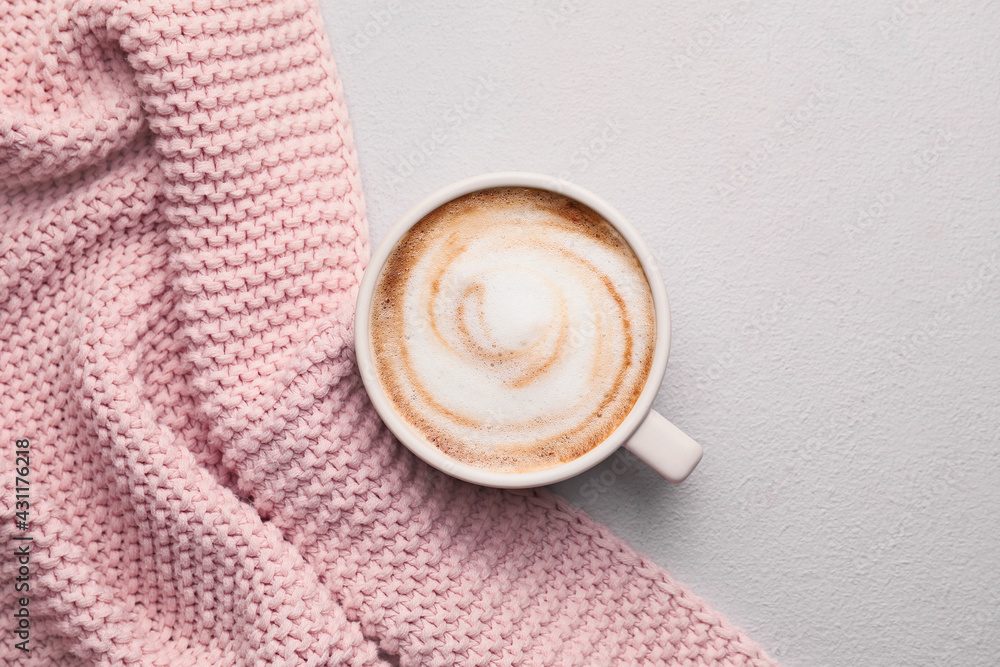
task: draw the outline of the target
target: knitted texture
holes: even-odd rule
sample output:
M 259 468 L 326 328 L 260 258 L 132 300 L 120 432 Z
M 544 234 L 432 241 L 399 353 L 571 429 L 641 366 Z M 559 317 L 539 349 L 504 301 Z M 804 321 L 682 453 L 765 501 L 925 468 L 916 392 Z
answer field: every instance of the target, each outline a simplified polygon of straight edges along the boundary
M 352 346 L 353 302 L 368 253 L 361 186 L 344 103 L 317 10 L 308 0 L 13 1 L 0 6 L 0 421 L 0 513 L 3 664 L 110 665 L 773 665 L 758 647 L 661 570 L 581 512 L 544 490 L 504 492 L 460 483 L 420 463 L 387 432 L 368 402 L 355 365 Z M 17 526 L 14 442 L 30 439 L 30 526 Z M 30 653 L 15 648 L 13 611 L 20 595 L 30 599 Z M 14 593 L 19 566 L 11 554 L 25 535 L 30 540 L 30 592 Z

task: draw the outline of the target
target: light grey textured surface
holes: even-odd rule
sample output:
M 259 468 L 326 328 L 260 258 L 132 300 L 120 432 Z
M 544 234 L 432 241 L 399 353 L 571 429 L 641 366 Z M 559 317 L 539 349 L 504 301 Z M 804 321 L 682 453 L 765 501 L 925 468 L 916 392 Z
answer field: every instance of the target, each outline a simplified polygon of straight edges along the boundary
M 556 489 L 664 566 L 787 665 L 995 665 L 1000 649 L 1000 36 L 1000 3 L 968 1 L 781 3 L 735 2 L 677 7 L 645 2 L 620 7 L 581 0 L 527 4 L 360 2 L 323 2 L 324 15 L 354 125 L 374 242 L 412 204 L 439 187 L 467 176 L 510 168 L 563 175 L 608 199 L 638 226 L 658 258 L 672 303 L 672 358 L 655 406 L 704 445 L 706 457 L 687 483 L 672 488 L 624 453 Z

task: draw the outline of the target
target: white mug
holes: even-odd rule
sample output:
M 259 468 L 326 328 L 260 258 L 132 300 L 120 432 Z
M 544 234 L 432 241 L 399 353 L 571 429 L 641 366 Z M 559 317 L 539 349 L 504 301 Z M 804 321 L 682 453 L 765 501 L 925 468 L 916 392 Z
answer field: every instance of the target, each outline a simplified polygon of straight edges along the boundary
M 568 479 L 596 465 L 623 446 L 670 482 L 683 482 L 702 458 L 702 447 L 651 408 L 666 369 L 670 339 L 670 320 L 666 291 L 654 257 L 634 227 L 607 202 L 579 186 L 551 176 L 521 172 L 504 172 L 477 176 L 457 182 L 430 195 L 407 212 L 396 222 L 375 250 L 362 279 L 357 300 L 355 319 L 355 342 L 358 365 L 364 384 L 373 404 L 386 424 L 402 443 L 425 462 L 451 475 L 469 482 L 498 488 L 525 488 L 547 485 Z M 432 445 L 394 407 L 377 376 L 370 333 L 372 301 L 378 277 L 392 250 L 410 228 L 441 205 L 469 193 L 496 187 L 526 187 L 552 191 L 580 202 L 598 213 L 624 237 L 641 263 L 653 297 L 656 337 L 652 364 L 645 384 L 633 407 L 619 426 L 603 441 L 581 456 L 550 468 L 525 472 L 499 472 L 482 469 L 454 459 Z

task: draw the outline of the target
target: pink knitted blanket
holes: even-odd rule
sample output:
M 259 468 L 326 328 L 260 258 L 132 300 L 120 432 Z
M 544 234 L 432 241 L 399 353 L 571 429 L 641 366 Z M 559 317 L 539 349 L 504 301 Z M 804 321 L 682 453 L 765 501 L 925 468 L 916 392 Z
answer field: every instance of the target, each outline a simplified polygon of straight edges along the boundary
M 309 0 L 123 0 L 19 0 L 0 7 L 0 414 L 0 539 L 0 631 L 2 664 L 81 665 L 773 665 L 760 648 L 663 572 L 581 512 L 546 491 L 502 492 L 458 483 L 417 461 L 388 434 L 370 406 L 356 370 L 351 343 L 354 295 L 368 254 L 361 186 L 345 107 L 318 13 Z

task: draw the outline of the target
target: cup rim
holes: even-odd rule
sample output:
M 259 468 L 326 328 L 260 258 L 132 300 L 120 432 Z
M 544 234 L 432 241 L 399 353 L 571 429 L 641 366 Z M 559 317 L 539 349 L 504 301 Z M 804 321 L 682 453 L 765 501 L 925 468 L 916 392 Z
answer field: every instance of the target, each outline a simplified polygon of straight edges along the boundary
M 603 199 L 580 186 L 557 177 L 537 173 L 512 171 L 482 174 L 461 180 L 439 189 L 418 202 L 396 221 L 372 253 L 359 287 L 355 311 L 355 348 L 358 366 L 366 390 L 372 403 L 387 426 L 406 447 L 425 462 L 448 474 L 468 482 L 499 488 L 531 488 L 564 481 L 600 463 L 624 444 L 646 418 L 664 377 L 670 347 L 670 316 L 666 289 L 654 256 L 633 225 L 616 209 Z M 603 441 L 579 457 L 550 468 L 525 472 L 500 472 L 481 469 L 452 458 L 426 441 L 420 432 L 400 415 L 389 399 L 376 373 L 370 335 L 371 308 L 376 282 L 389 255 L 410 228 L 441 205 L 469 193 L 497 187 L 527 187 L 555 192 L 585 204 L 603 217 L 626 239 L 642 266 L 653 297 L 656 338 L 649 374 L 637 400 L 620 425 Z

